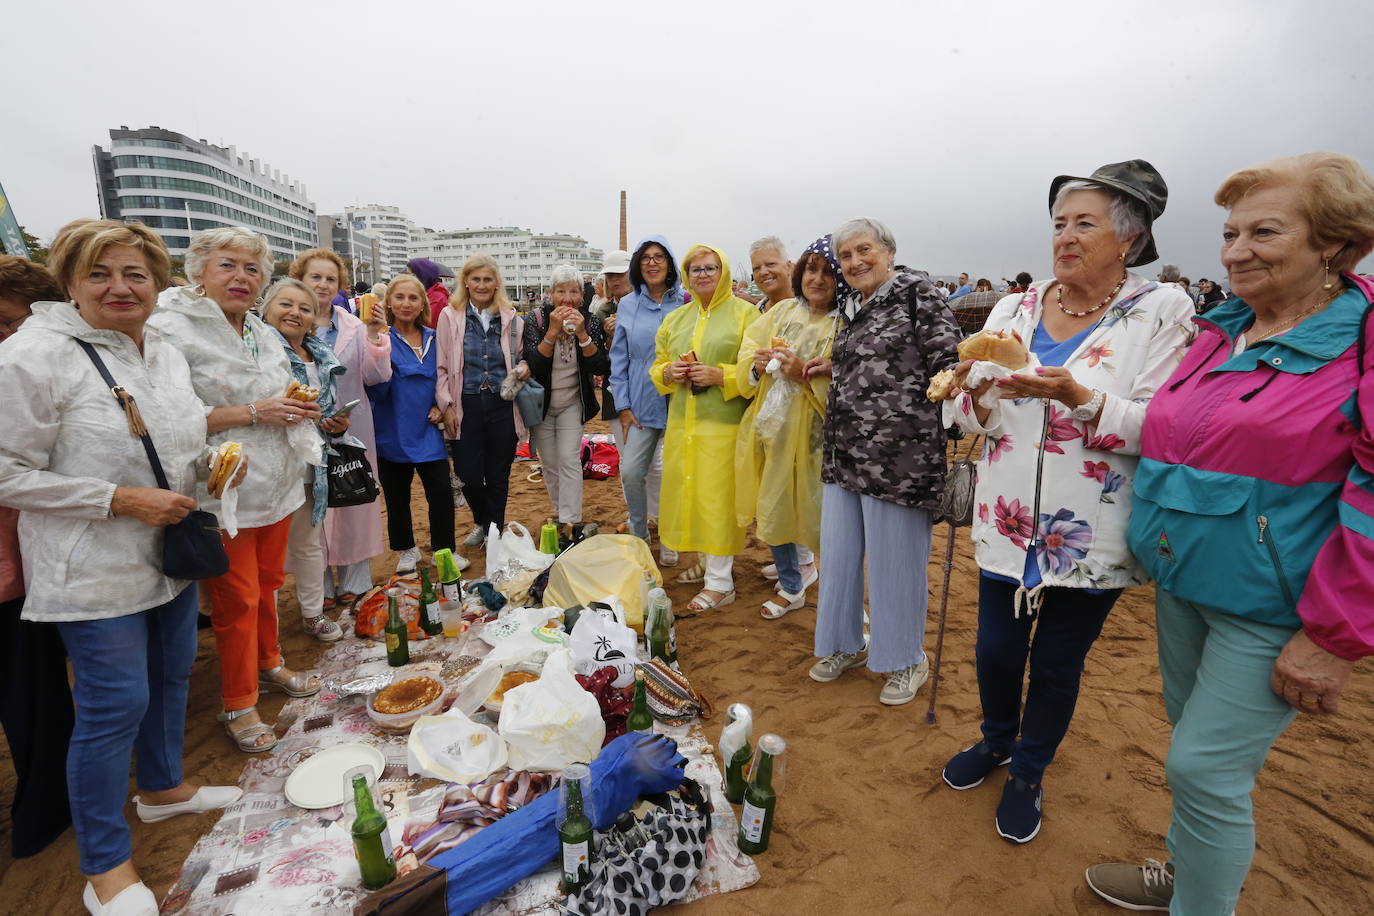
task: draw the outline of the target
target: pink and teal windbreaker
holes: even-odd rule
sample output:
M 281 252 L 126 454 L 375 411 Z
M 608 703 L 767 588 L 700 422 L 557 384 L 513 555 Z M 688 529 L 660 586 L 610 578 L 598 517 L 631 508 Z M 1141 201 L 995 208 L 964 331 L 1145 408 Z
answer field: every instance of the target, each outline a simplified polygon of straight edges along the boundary
M 1162 588 L 1182 598 L 1265 623 L 1302 629 L 1321 648 L 1350 661 L 1374 655 L 1374 380 L 1374 340 L 1366 340 L 1364 373 L 1358 371 L 1356 345 L 1366 307 L 1374 300 L 1374 282 L 1346 274 L 1347 290 L 1324 310 L 1279 337 L 1260 342 L 1233 356 L 1235 338 L 1251 322 L 1253 311 L 1239 299 L 1229 300 L 1195 320 L 1202 331 L 1169 381 L 1157 391 L 1146 413 L 1128 540 L 1132 552 Z

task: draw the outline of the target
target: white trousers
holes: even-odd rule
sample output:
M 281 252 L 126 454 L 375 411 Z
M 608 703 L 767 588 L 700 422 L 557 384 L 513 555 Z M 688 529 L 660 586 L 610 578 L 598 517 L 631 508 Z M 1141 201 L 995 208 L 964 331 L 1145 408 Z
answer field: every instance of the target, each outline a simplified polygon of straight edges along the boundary
M 532 428 L 530 432 L 538 452 L 544 482 L 559 522 L 576 524 L 582 521 L 583 484 L 581 461 L 581 447 L 584 427 L 581 420 L 582 408 L 580 401 L 575 401 L 556 413 L 550 410 L 542 423 Z
M 323 613 L 325 555 L 321 543 L 320 526 L 312 526 L 313 494 L 307 489 L 305 501 L 291 516 L 287 546 L 286 569 L 294 574 L 297 599 L 303 619 L 317 617 Z
M 726 592 L 733 590 L 733 556 L 721 556 L 705 554 L 700 554 L 704 562 L 705 574 L 703 588 L 707 590 Z

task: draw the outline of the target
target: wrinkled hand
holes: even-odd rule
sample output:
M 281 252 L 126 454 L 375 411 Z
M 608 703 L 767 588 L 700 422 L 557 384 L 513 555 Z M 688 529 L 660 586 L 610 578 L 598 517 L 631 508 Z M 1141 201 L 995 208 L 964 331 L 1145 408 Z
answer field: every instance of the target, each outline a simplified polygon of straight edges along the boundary
M 372 309 L 370 319 L 366 324 L 369 342 L 373 344 L 380 343 L 382 336 L 386 334 L 389 329 L 386 323 L 385 310 L 378 302 Z
M 951 388 L 949 396 L 951 399 L 958 396 L 961 391 L 966 391 L 973 396 L 975 402 L 993 386 L 993 379 L 986 380 L 974 389 L 966 389 L 965 382 L 974 362 L 971 358 L 960 362 L 955 366 L 954 384 Z
M 437 426 L 442 426 L 443 422 L 443 412 L 436 406 L 431 406 L 428 412 L 427 417 L 428 422 Z
M 1274 663 L 1271 675 L 1271 689 L 1300 712 L 1316 715 L 1328 715 L 1338 712 L 1340 698 L 1355 663 L 1335 656 L 1314 644 L 1303 630 L 1299 630 L 1288 642 Z
M 513 368 L 513 373 L 516 378 L 522 380 L 529 379 L 531 372 L 530 368 L 525 361 L 522 361 Z
M 173 524 L 182 520 L 198 506 L 193 498 L 160 488 L 130 487 L 116 487 L 110 503 L 110 514 L 116 517 L 133 517 L 150 526 L 158 527 Z
M 618 416 L 622 431 L 622 440 L 628 440 L 628 431 L 631 425 L 638 430 L 643 428 L 639 422 L 631 409 L 625 408 L 618 411 Z
M 771 348 L 755 349 L 753 364 L 754 371 L 760 378 L 765 374 L 767 363 L 772 360 L 773 352 Z
M 238 468 L 234 476 L 228 484 L 228 488 L 237 488 L 246 478 L 249 465 L 249 455 L 245 452 L 241 452 L 239 464 Z
M 723 368 L 702 363 L 691 364 L 688 376 L 694 386 L 718 386 L 724 384 L 725 374 Z
M 664 370 L 664 379 L 670 383 L 683 384 L 688 380 L 690 371 L 693 366 L 699 364 L 680 361 L 675 361 L 667 365 Z
M 321 410 L 317 402 L 300 401 L 282 396 L 277 396 L 253 402 L 256 409 L 259 423 L 274 426 L 291 426 L 303 421 L 318 422 L 321 417 Z
M 821 357 L 807 361 L 803 368 L 803 374 L 806 379 L 818 378 L 819 377 L 829 378 L 833 376 L 833 366 L 832 359 Z
M 575 339 L 581 337 L 585 323 L 585 318 L 579 309 L 571 307 L 559 307 L 552 312 L 551 319 L 551 326 L 555 327 L 561 332 L 570 333 Z M 564 331 L 564 322 L 570 323 L 574 326 L 571 332 Z
M 613 338 L 617 322 L 616 315 L 613 314 L 603 319 L 603 327 L 605 336 L 608 341 Z
M 446 438 L 452 440 L 457 438 L 458 434 L 458 421 L 454 407 L 449 407 L 443 411 L 443 422 Z
M 1070 372 L 1062 367 L 1038 367 L 1033 370 L 1023 370 L 1005 379 L 996 380 L 994 384 L 1003 399 L 1026 398 L 1046 398 L 1058 401 L 1071 409 L 1086 403 L 1092 398 L 1092 391 L 1077 383 Z
M 336 415 L 321 419 L 319 425 L 322 430 L 332 435 L 337 435 L 342 433 L 349 428 L 350 422 L 348 415 Z
M 805 363 L 788 347 L 780 347 L 772 351 L 780 364 L 780 369 L 784 377 L 796 382 L 801 382 L 804 378 Z

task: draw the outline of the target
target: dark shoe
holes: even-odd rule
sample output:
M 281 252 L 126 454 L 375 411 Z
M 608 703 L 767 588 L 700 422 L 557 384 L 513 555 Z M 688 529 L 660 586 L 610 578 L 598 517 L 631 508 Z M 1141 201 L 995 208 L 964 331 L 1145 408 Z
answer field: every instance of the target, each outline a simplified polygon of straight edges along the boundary
M 1174 884 L 1172 863 L 1162 863 L 1153 859 L 1146 859 L 1144 866 L 1121 863 L 1109 863 L 1092 866 L 1086 869 L 1085 878 L 1089 886 L 1098 896 L 1122 908 L 1138 911 L 1169 911 Z
M 1008 778 L 996 812 L 995 825 L 1000 836 L 1012 842 L 1020 844 L 1028 843 L 1038 834 L 1041 824 L 1043 792 L 1042 784 L 1031 785 L 1018 777 L 1013 776 Z
M 942 777 L 948 786 L 956 790 L 968 790 L 982 784 L 988 774 L 998 767 L 1007 765 L 1011 759 L 1010 753 L 1000 755 L 995 753 L 985 740 L 978 743 L 960 752 L 950 759 L 942 772 Z

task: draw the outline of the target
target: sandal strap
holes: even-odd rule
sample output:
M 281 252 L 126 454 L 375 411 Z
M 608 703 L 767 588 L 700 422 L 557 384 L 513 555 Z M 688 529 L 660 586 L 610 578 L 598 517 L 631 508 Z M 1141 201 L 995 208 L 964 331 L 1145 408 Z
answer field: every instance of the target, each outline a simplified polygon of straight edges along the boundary
M 279 666 L 275 668 L 261 671 L 259 675 L 260 682 L 269 682 L 274 685 L 300 691 L 309 689 L 313 686 L 309 680 L 315 676 L 305 672 L 293 672 L 289 678 L 282 679 L 274 676 L 277 672 L 285 670 L 285 666 Z

